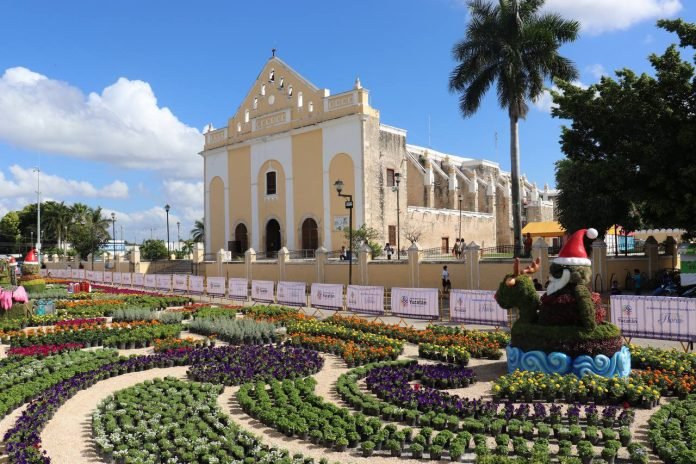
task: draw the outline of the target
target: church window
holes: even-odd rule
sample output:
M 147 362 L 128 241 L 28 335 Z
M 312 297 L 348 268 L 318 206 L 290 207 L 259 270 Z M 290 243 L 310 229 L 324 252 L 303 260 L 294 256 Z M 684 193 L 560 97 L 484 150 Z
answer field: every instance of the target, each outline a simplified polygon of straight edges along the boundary
M 253 104 L 253 108 L 255 111 L 258 107 L 258 98 L 256 97 L 254 97 Z
M 250 122 L 249 121 L 250 116 L 249 113 L 249 109 L 245 110 L 244 121 L 246 123 Z
M 308 105 L 308 109 L 310 113 L 313 112 L 314 107 L 313 106 L 313 102 L 310 101 Z
M 389 187 L 393 187 L 395 184 L 395 173 L 394 169 L 387 169 L 386 172 L 386 186 Z
M 302 108 L 303 106 L 303 93 L 301 92 L 298 93 L 297 106 L 298 108 Z
M 266 95 L 266 85 L 264 84 L 262 84 L 261 89 L 261 95 L 264 96 Z
M 270 171 L 266 173 L 266 195 L 274 195 L 277 193 L 276 180 L 276 172 L 274 171 Z
M 237 123 L 237 132 L 241 132 L 241 123 Z

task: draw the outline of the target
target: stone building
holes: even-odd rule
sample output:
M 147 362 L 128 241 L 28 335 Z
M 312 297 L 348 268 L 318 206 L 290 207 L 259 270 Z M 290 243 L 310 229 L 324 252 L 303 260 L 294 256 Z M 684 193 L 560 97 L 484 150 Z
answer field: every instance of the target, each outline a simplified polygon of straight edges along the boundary
M 266 64 L 237 110 L 224 128 L 207 131 L 202 156 L 204 160 L 206 251 L 213 252 L 224 248 L 239 254 L 251 247 L 258 251 L 273 252 L 284 246 L 291 250 L 314 250 L 320 246 L 333 251 L 347 244 L 342 230 L 348 225 L 349 211 L 343 198 L 338 196 L 334 183 L 340 179 L 343 183 L 343 193 L 352 195 L 354 229 L 364 224 L 377 230 L 383 241 L 396 245 L 398 232 L 402 249 L 416 236 L 421 247 L 450 249 L 458 236 L 486 247 L 511 243 L 512 229 L 509 174 L 490 161 L 464 158 L 409 144 L 405 130 L 381 124 L 379 110 L 370 106 L 367 91 L 357 79 L 352 89 L 333 95 L 326 89 L 318 88 L 274 55 Z M 528 220 L 545 220 L 553 215 L 552 203 L 532 184 L 523 179 L 522 192 Z

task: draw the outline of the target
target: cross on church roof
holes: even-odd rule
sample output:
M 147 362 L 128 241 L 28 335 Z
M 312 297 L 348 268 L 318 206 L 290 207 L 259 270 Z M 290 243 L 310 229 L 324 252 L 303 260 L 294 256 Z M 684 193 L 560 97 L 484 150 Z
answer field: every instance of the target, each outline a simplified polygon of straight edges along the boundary
M 275 57 L 276 48 L 274 48 L 276 47 L 272 48 L 272 57 Z

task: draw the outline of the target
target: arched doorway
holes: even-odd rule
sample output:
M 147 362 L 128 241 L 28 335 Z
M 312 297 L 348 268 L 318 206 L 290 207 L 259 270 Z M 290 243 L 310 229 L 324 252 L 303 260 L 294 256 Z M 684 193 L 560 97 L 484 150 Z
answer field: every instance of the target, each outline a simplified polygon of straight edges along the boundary
M 235 238 L 233 251 L 236 255 L 243 256 L 246 251 L 249 247 L 248 238 L 248 232 L 246 227 L 242 222 L 236 226 L 235 231 Z
M 317 224 L 315 220 L 311 218 L 307 218 L 303 223 L 301 232 L 302 234 L 302 250 L 310 250 L 309 255 L 314 256 L 314 251 L 318 248 L 319 244 L 318 235 L 318 228 Z
M 280 225 L 276 219 L 272 219 L 267 222 L 266 227 L 266 252 L 269 254 L 276 252 L 281 249 L 281 236 Z

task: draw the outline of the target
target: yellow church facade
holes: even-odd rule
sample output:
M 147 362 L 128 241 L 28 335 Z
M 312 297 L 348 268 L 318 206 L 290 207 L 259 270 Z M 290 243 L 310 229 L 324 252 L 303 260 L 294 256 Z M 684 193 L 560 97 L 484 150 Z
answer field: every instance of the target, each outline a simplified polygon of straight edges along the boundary
M 406 144 L 407 131 L 382 124 L 378 111 L 368 104 L 368 92 L 357 79 L 352 89 L 333 95 L 326 89 L 318 88 L 274 55 L 265 65 L 236 112 L 222 129 L 206 131 L 202 155 L 204 163 L 206 252 L 212 253 L 222 249 L 241 254 L 249 248 L 262 252 L 273 252 L 282 248 L 313 251 L 322 246 L 328 250 L 337 250 L 348 245 L 343 231 L 348 225 L 349 210 L 333 186 L 338 179 L 343 182 L 343 193 L 353 195 L 353 228 L 364 224 L 377 230 L 383 241 L 406 248 L 416 236 L 421 247 L 450 249 L 459 235 L 466 241 L 492 246 L 510 240 L 509 176 L 494 163 L 458 157 Z M 553 211 L 533 185 L 523 181 L 523 194 L 531 211 Z

